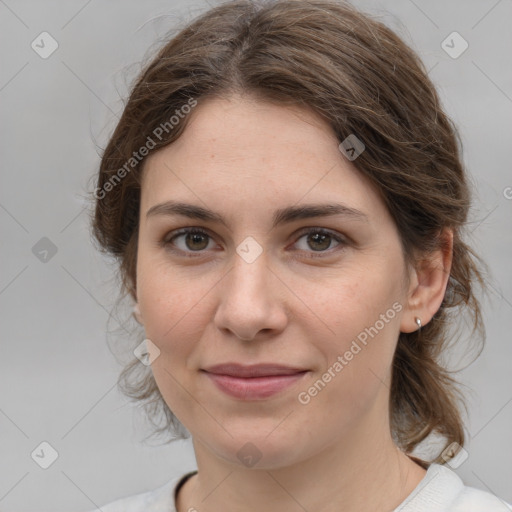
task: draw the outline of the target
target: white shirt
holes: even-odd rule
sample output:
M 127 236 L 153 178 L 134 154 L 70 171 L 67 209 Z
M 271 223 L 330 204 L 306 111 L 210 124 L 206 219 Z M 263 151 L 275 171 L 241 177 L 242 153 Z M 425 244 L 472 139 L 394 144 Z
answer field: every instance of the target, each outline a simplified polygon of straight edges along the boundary
M 424 477 L 412 492 L 393 512 L 512 512 L 512 506 L 490 493 L 471 487 L 465 486 L 459 476 L 452 470 L 445 466 L 431 463 Z M 195 471 L 173 479 L 161 486 L 151 491 L 120 499 L 113 502 L 91 512 L 176 512 L 175 495 L 178 485 L 196 472 Z

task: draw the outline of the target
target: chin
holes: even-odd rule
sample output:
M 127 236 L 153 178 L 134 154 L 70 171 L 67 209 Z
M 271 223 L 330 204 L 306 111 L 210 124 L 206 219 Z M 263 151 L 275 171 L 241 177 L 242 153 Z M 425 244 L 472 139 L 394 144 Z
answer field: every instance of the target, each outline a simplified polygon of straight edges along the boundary
M 209 439 L 209 445 L 218 456 L 238 468 L 261 470 L 274 470 L 286 467 L 298 462 L 300 458 L 300 453 L 297 449 L 300 444 L 300 439 L 285 438 L 287 432 L 282 432 L 280 436 L 271 431 L 277 426 L 275 422 L 272 428 L 257 428 L 247 427 L 237 435 L 228 429 L 233 438 L 226 434 L 219 445 Z

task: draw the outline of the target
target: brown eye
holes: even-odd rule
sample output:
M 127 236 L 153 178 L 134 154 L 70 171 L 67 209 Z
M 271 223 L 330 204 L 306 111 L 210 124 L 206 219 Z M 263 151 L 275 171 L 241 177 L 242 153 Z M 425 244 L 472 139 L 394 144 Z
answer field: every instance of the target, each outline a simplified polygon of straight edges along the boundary
M 206 232 L 197 228 L 192 229 L 186 228 L 173 233 L 164 240 L 164 246 L 167 246 L 173 250 L 184 253 L 201 252 L 208 248 L 211 239 L 210 235 Z
M 331 235 L 320 233 L 315 233 L 307 235 L 308 246 L 312 249 L 316 251 L 322 251 L 328 249 L 331 244 L 332 239 Z
M 344 246 L 345 244 L 344 240 L 339 236 L 335 235 L 335 234 L 325 230 L 316 228 L 317 229 L 311 229 L 307 231 L 297 240 L 296 244 L 300 251 L 309 252 L 318 252 L 316 253 L 331 252 L 328 250 L 337 248 L 339 246 Z M 333 242 L 336 244 L 332 247 Z M 304 239 L 305 243 L 302 242 Z
M 185 243 L 188 248 L 193 251 L 205 249 L 208 245 L 208 236 L 202 233 L 186 233 L 185 236 Z

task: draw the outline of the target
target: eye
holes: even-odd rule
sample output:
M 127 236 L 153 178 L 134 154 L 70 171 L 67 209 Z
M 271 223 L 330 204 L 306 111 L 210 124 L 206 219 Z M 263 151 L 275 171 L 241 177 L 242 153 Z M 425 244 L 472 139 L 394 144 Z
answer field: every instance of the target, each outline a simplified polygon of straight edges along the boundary
M 333 241 L 337 244 L 334 249 L 345 246 L 347 242 L 342 237 L 322 228 L 313 228 L 305 231 L 294 244 L 299 246 L 299 250 L 305 252 L 309 252 L 308 257 L 323 257 L 327 252 L 330 256 L 331 252 Z
M 201 253 L 206 249 L 210 249 L 209 244 L 213 241 L 209 233 L 202 229 L 198 228 L 184 228 L 173 232 L 163 240 L 163 245 L 174 251 L 184 253 L 191 257 L 196 256 L 190 253 Z
M 212 236 L 206 231 L 200 228 L 184 228 L 172 232 L 162 241 L 162 245 L 174 252 L 184 254 L 188 257 L 197 257 L 203 255 L 205 251 L 214 248 L 209 244 L 214 243 Z M 347 245 L 347 241 L 339 235 L 322 228 L 309 228 L 301 232 L 294 245 L 298 246 L 298 250 L 302 252 L 307 253 L 307 257 L 312 258 L 323 257 L 330 254 L 338 248 L 342 249 Z M 336 244 L 333 249 L 333 242 Z

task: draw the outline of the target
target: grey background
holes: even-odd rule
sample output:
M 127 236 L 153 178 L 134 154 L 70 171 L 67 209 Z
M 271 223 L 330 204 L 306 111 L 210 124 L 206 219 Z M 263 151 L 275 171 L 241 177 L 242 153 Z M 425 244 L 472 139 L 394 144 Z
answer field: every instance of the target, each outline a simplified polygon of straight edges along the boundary
M 148 430 L 141 412 L 118 393 L 115 385 L 120 366 L 107 346 L 107 330 L 116 328 L 116 320 L 107 320 L 117 298 L 117 285 L 111 264 L 97 252 L 90 242 L 86 196 L 103 148 L 120 112 L 129 82 L 137 75 L 142 60 L 166 32 L 201 11 L 205 2 L 93 0 L 54 1 L 0 0 L 1 65 L 0 69 L 1 161 L 0 224 L 2 233 L 0 287 L 1 327 L 0 389 L 0 510 L 6 512 L 88 510 L 122 496 L 147 490 L 196 467 L 190 441 L 178 441 L 166 447 L 141 443 Z M 464 142 L 464 160 L 478 191 L 471 223 L 472 241 L 489 264 L 492 289 L 484 310 L 489 340 L 481 357 L 459 374 L 462 381 L 471 387 L 468 458 L 456 471 L 467 484 L 493 492 L 512 503 L 512 388 L 511 384 L 512 252 L 512 199 L 510 160 L 512 112 L 512 73 L 510 62 L 512 6 L 510 0 L 454 1 L 355 1 L 363 10 L 379 15 L 420 53 L 439 91 L 445 108 L 458 125 Z M 48 441 L 60 455 L 53 465 L 43 471 L 30 456 L 42 441 Z M 458 59 L 452 59 L 440 46 L 451 31 L 458 31 L 470 45 Z M 53 55 L 44 60 L 30 47 L 33 40 L 45 30 L 60 44 Z M 58 251 L 43 263 L 31 249 L 43 237 L 50 239 Z M 471 362 L 459 357 L 455 357 L 461 367 Z

